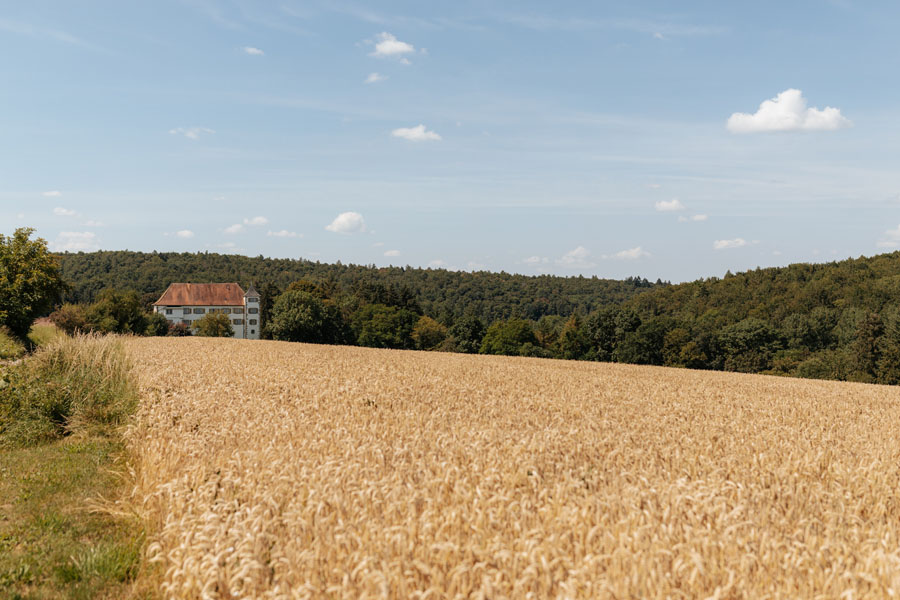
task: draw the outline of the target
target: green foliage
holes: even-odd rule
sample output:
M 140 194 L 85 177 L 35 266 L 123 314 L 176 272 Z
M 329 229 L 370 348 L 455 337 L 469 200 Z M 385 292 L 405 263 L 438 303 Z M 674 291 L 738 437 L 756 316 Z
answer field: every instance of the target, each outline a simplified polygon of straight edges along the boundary
M 723 329 L 719 337 L 724 358 L 724 370 L 752 373 L 760 372 L 770 369 L 775 354 L 782 346 L 778 333 L 772 326 L 763 320 L 751 317 Z
M 497 321 L 488 328 L 481 345 L 480 353 L 485 354 L 514 355 L 521 355 L 525 344 L 532 345 L 524 349 L 528 353 L 534 354 L 533 347 L 539 347 L 531 322 L 521 319 L 510 319 L 505 321 Z
M 231 337 L 235 334 L 230 317 L 225 314 L 210 311 L 201 318 L 195 321 L 192 325 L 195 334 L 204 337 Z
M 271 334 L 268 325 L 272 317 L 272 312 L 276 301 L 282 292 L 277 286 L 270 282 L 267 282 L 259 287 L 260 309 L 260 335 L 261 339 L 271 339 Z
M 90 330 L 105 333 L 129 334 L 142 335 L 146 331 L 148 315 L 145 311 L 140 295 L 135 290 L 120 290 L 109 288 L 101 291 L 97 296 L 96 301 L 86 309 L 86 317 Z
M 85 306 L 67 303 L 56 310 L 50 315 L 50 321 L 68 335 L 72 335 L 89 331 L 89 326 Z
M 146 324 L 144 334 L 148 336 L 164 336 L 168 335 L 170 327 L 169 321 L 161 313 L 150 313 L 146 318 Z
M 290 288 L 275 301 L 268 326 L 268 334 L 275 340 L 329 344 L 344 343 L 346 336 L 346 326 L 341 312 L 330 300 L 321 298 L 307 290 Z
M 591 351 L 590 337 L 586 327 L 580 318 L 576 315 L 572 315 L 566 322 L 558 338 L 558 357 L 566 359 L 582 359 Z
M 11 237 L 0 234 L 0 326 L 5 326 L 13 336 L 24 341 L 35 318 L 47 314 L 65 289 L 57 259 L 49 251 L 45 240 L 40 238 L 30 240 L 33 229 L 19 227 Z
M 566 318 L 573 313 L 587 314 L 602 306 L 617 304 L 631 297 L 662 286 L 637 278 L 618 281 L 587 277 L 530 276 L 485 272 L 469 273 L 443 270 L 325 264 L 305 260 L 256 258 L 210 253 L 145 253 L 125 251 L 102 251 L 90 253 L 62 254 L 60 258 L 62 275 L 72 286 L 65 299 L 70 302 L 90 303 L 103 288 L 132 288 L 152 298 L 158 297 L 172 281 L 210 282 L 239 281 L 245 286 L 257 282 L 262 301 L 264 287 L 269 283 L 281 289 L 301 279 L 324 288 L 326 296 L 342 307 L 345 299 L 362 298 L 359 304 L 376 303 L 396 306 L 430 316 L 449 326 L 465 315 L 478 317 L 484 324 L 511 317 L 537 319 L 545 315 L 560 315 Z M 414 297 L 403 297 L 411 291 Z
M 65 338 L 40 349 L 27 361 L 13 368 L 4 380 L 8 383 L 0 389 L 0 445 L 28 445 L 52 441 L 73 431 L 102 429 L 118 425 L 132 412 L 137 400 L 137 390 L 131 377 L 131 366 L 118 339 L 93 336 L 78 336 L 73 338 Z
M 457 320 L 449 329 L 450 338 L 453 342 L 454 349 L 459 352 L 473 354 L 478 352 L 481 347 L 482 341 L 486 332 L 485 326 L 481 320 L 474 316 L 464 316 Z
M 448 333 L 447 327 L 427 316 L 421 316 L 417 322 L 411 334 L 415 347 L 420 350 L 430 350 L 435 348 L 442 344 L 447 337 Z
M 411 310 L 382 304 L 367 304 L 353 313 L 351 320 L 351 326 L 356 338 L 357 343 L 362 346 L 381 348 L 411 349 L 416 346 L 411 334 L 419 320 L 419 315 Z

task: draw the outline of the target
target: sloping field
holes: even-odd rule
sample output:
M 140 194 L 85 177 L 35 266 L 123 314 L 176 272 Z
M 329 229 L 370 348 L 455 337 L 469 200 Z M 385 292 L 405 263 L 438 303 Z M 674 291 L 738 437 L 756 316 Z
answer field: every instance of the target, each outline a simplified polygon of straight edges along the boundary
M 140 368 L 144 401 L 130 439 L 138 459 L 135 499 L 151 522 L 151 554 L 166 595 L 175 597 L 624 598 L 888 597 L 900 593 L 900 390 L 886 387 L 618 365 L 230 340 L 145 338 L 127 342 Z

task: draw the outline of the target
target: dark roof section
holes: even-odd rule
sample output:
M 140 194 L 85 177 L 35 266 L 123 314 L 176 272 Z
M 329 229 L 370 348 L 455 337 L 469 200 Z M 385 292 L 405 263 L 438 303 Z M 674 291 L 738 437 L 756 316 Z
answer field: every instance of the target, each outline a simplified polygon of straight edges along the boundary
M 172 283 L 154 304 L 154 306 L 243 306 L 244 290 L 236 283 L 209 283 L 205 284 L 191 283 Z
M 251 284 L 244 294 L 246 296 L 259 296 L 259 292 L 255 289 L 254 285 L 251 282 Z

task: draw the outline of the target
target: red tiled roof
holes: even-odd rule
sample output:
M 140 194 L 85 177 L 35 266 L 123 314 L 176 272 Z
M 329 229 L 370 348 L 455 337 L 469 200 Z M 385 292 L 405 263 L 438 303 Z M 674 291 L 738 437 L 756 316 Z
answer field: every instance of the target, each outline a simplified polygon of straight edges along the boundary
M 205 284 L 191 283 L 172 283 L 154 304 L 154 306 L 218 306 L 243 305 L 244 291 L 237 283 L 209 283 Z

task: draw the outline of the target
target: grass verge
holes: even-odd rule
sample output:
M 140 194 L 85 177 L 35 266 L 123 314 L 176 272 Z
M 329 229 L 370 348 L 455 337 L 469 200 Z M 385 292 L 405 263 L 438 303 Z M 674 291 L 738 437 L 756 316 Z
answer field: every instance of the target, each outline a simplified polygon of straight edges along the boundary
M 0 598 L 125 598 L 133 595 L 130 587 L 139 567 L 143 541 L 141 526 L 137 519 L 117 516 L 98 508 L 100 499 L 115 500 L 121 487 L 125 449 L 119 428 L 136 406 L 137 392 L 121 340 L 111 337 L 82 336 L 54 341 L 17 366 L 4 368 L 0 378 L 6 384 L 0 391 Z

